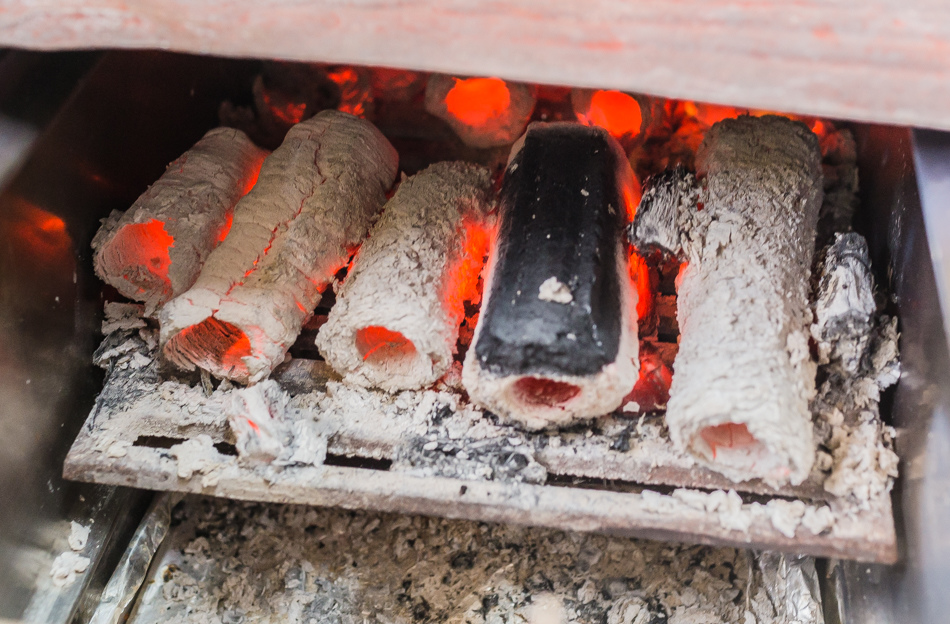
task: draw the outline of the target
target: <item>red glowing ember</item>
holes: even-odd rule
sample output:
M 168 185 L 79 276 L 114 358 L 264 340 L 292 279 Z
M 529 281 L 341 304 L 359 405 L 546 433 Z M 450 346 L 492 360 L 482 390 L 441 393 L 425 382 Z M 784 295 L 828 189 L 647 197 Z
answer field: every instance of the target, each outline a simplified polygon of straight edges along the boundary
M 175 241 L 166 231 L 163 223 L 155 218 L 147 222 L 127 225 L 118 231 L 108 249 L 109 261 L 112 266 L 121 266 L 127 268 L 122 277 L 136 288 L 139 293 L 144 293 L 149 290 L 171 291 L 168 273 L 171 262 L 169 252 Z
M 469 78 L 465 79 L 439 74 L 430 76 L 426 89 L 425 106 L 428 112 L 446 121 L 464 142 L 474 147 L 485 148 L 511 144 L 523 133 L 534 109 L 536 101 L 536 87 L 505 81 L 498 78 Z
M 244 358 L 252 355 L 252 348 L 249 338 L 242 330 L 230 323 L 220 321 L 212 316 L 199 323 L 186 328 L 176 336 L 177 348 L 191 352 L 201 353 L 202 357 L 195 362 L 201 368 L 209 368 L 222 369 L 229 372 L 231 376 L 239 377 L 247 375 L 248 368 Z
M 365 70 L 359 69 L 349 66 L 332 66 L 327 68 L 327 76 L 340 88 L 340 102 L 337 109 L 343 112 L 349 113 L 359 117 L 365 117 L 368 109 L 372 103 L 370 80 Z
M 643 321 L 652 313 L 654 306 L 654 294 L 651 282 L 650 270 L 647 263 L 636 251 L 632 251 L 630 255 L 630 261 L 629 266 L 630 276 L 634 283 L 638 297 L 636 307 L 637 315 L 639 321 Z
M 594 125 L 604 128 L 613 136 L 617 138 L 626 137 L 635 137 L 641 132 L 643 119 L 640 104 L 635 98 L 628 94 L 617 91 L 598 90 L 592 93 L 589 98 L 582 97 L 574 99 L 575 111 L 578 121 L 590 125 Z M 579 104 L 583 108 L 576 108 Z
M 524 377 L 517 380 L 514 385 L 514 390 L 522 404 L 533 406 L 556 407 L 566 403 L 578 395 L 582 389 L 572 384 L 548 379 L 533 377 Z
M 639 412 L 649 412 L 664 408 L 669 400 L 669 394 L 672 381 L 672 372 L 662 360 L 658 351 L 649 344 L 642 344 L 639 352 L 640 367 L 638 380 L 634 388 L 626 398 L 623 403 L 634 402 L 639 406 Z
M 510 92 L 504 81 L 498 78 L 473 78 L 469 79 L 456 79 L 455 85 L 446 96 L 445 101 L 448 112 L 466 125 L 475 126 L 484 125 L 494 118 L 501 116 L 508 108 L 511 102 Z
M 402 334 L 380 326 L 369 326 L 358 331 L 355 338 L 356 346 L 365 361 L 380 363 L 384 361 L 412 357 L 416 351 L 414 344 Z
M 749 431 L 746 425 L 741 423 L 725 423 L 720 425 L 703 428 L 699 434 L 709 447 L 714 460 L 718 449 L 740 449 L 752 447 L 758 445 L 758 441 Z

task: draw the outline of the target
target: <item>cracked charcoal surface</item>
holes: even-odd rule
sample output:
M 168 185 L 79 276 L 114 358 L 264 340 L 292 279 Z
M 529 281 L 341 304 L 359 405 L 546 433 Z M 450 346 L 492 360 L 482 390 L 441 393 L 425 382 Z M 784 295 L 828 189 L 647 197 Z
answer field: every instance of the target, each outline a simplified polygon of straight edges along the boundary
M 113 212 L 106 220 L 92 241 L 96 274 L 126 296 L 146 303 L 150 311 L 166 301 L 188 289 L 195 281 L 207 256 L 220 241 L 220 236 L 235 205 L 256 177 L 267 152 L 256 147 L 242 131 L 229 128 L 217 128 L 210 131 L 188 151 L 170 164 L 163 176 L 148 188 L 125 213 Z M 149 223 L 154 220 L 162 224 L 164 233 L 174 240 L 167 252 L 170 263 L 167 269 L 167 280 L 160 280 L 146 267 L 121 264 L 127 257 L 115 243 L 117 234 L 126 226 Z
M 293 127 L 282 145 L 265 161 L 255 188 L 236 205 L 231 234 L 210 255 L 195 285 L 165 306 L 161 313 L 161 337 L 166 356 L 184 369 L 193 371 L 197 363 L 216 376 L 254 382 L 265 378 L 282 360 L 326 287 L 368 231 L 372 218 L 379 212 L 396 174 L 398 157 L 391 145 L 372 124 L 344 113 L 325 110 L 309 120 Z M 177 340 L 180 331 L 203 322 L 212 320 L 230 324 L 246 333 L 251 354 L 240 359 L 240 365 L 230 367 L 223 356 L 208 357 L 206 345 L 196 338 L 193 344 Z
M 214 624 L 241 622 L 309 624 L 429 623 L 465 624 L 542 623 L 540 606 L 561 616 L 563 624 L 701 624 L 713 622 L 785 623 L 793 621 L 780 602 L 773 606 L 766 586 L 777 581 L 746 551 L 666 544 L 550 530 L 384 514 L 234 502 L 190 497 L 177 509 L 162 561 L 130 621 L 134 624 L 200 622 Z

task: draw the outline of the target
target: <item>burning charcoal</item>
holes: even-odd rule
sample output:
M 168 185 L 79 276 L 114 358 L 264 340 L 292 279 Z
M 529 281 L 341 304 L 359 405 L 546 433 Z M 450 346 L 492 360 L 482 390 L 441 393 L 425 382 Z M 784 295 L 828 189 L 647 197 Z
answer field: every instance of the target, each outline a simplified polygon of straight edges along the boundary
M 188 289 L 195 281 L 207 256 L 228 234 L 235 204 L 254 184 L 267 152 L 256 147 L 242 131 L 226 128 L 218 128 L 210 131 L 188 151 L 169 165 L 165 173 L 124 213 L 114 212 L 107 218 L 91 243 L 95 252 L 94 264 L 97 275 L 127 297 L 145 302 L 149 312 Z
M 717 123 L 706 136 L 696 156 L 701 187 L 685 172 L 664 176 L 644 194 L 631 234 L 636 246 L 656 245 L 681 255 L 687 261 L 678 278 L 678 320 L 681 336 L 666 418 L 674 443 L 735 481 L 762 478 L 771 484 L 801 483 L 808 474 L 815 456 L 809 401 L 815 389 L 815 366 L 810 357 L 807 332 L 810 319 L 808 296 L 810 269 L 814 252 L 817 216 L 822 199 L 822 175 L 817 138 L 805 125 L 781 117 L 769 116 L 758 118 L 746 117 Z
M 439 379 L 452 363 L 465 303 L 477 299 L 477 282 L 488 247 L 489 234 L 486 222 L 491 184 L 489 170 L 473 165 L 447 162 L 434 165 L 403 182 L 359 252 L 326 325 L 322 326 L 316 342 L 325 358 L 348 382 L 390 390 L 424 388 Z
M 463 141 L 472 147 L 487 148 L 512 144 L 523 132 L 533 112 L 536 100 L 534 87 L 524 84 L 505 81 L 498 78 L 475 78 L 461 79 L 446 75 L 432 74 L 426 86 L 425 107 L 428 112 L 446 121 Z
M 573 89 L 571 93 L 571 104 L 578 121 L 587 125 L 594 125 L 604 128 L 614 137 L 624 142 L 635 140 L 643 135 L 651 120 L 651 111 L 648 103 L 632 95 L 618 91 L 579 89 Z
M 336 272 L 343 266 L 385 201 L 385 193 L 395 178 L 398 156 L 393 148 L 372 124 L 338 111 L 325 111 L 291 129 L 282 145 L 264 163 L 257 186 L 235 207 L 233 228 L 229 236 L 209 257 L 194 287 L 167 304 L 161 314 L 161 341 L 166 358 L 184 369 L 202 368 L 217 376 L 253 383 L 266 377 L 281 361 Z
M 627 213 L 626 198 L 635 196 L 637 187 L 624 154 L 608 133 L 600 128 L 561 124 L 533 124 L 513 149 L 501 194 L 501 220 L 474 345 L 467 353 L 462 378 L 470 397 L 491 411 L 535 429 L 600 415 L 616 409 L 637 379 L 637 350 L 636 297 L 628 273 L 628 258 L 623 233 Z

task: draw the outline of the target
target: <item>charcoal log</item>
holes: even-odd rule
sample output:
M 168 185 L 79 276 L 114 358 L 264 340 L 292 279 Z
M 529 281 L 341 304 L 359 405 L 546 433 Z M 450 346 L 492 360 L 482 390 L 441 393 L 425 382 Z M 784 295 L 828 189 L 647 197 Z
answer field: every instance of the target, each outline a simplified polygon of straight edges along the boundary
M 423 388 L 432 384 L 446 372 L 453 361 L 465 302 L 477 303 L 477 283 L 488 248 L 491 178 L 488 169 L 463 163 L 441 162 L 402 182 L 357 255 L 326 324 L 322 326 L 316 342 L 326 360 L 345 380 L 360 385 L 390 390 Z
M 280 363 L 336 272 L 344 266 L 382 207 L 397 170 L 398 156 L 390 144 L 371 123 L 338 111 L 324 111 L 290 129 L 282 145 L 265 161 L 254 189 L 236 205 L 231 233 L 209 257 L 193 287 L 166 305 L 160 314 L 162 349 L 167 359 L 184 369 L 203 368 L 214 375 L 244 382 L 261 381 Z
M 193 285 L 207 256 L 227 235 L 235 206 L 254 184 L 267 152 L 256 147 L 242 131 L 229 128 L 217 128 L 210 131 L 189 150 L 169 165 L 165 173 L 123 213 L 115 211 L 107 218 L 91 243 L 95 251 L 94 268 L 101 279 L 116 288 L 122 295 L 145 303 L 149 314 L 159 306 Z
M 485 297 L 472 348 L 466 353 L 462 381 L 473 400 L 499 415 L 534 429 L 601 415 L 617 408 L 636 383 L 638 362 L 636 295 L 629 278 L 627 245 L 622 231 L 627 223 L 627 203 L 639 190 L 624 154 L 605 130 L 573 124 L 533 124 L 512 150 L 501 193 L 499 230 L 490 260 Z
M 822 202 L 822 172 L 817 138 L 805 125 L 781 117 L 767 116 L 759 118 L 745 117 L 718 122 L 707 134 L 697 154 L 698 181 L 683 171 L 662 177 L 645 191 L 632 229 L 631 240 L 638 247 L 658 246 L 678 254 L 686 264 L 679 277 L 677 317 L 681 335 L 666 417 L 674 444 L 735 481 L 760 478 L 772 484 L 801 483 L 809 473 L 815 455 L 809 402 L 815 391 L 815 365 L 809 352 L 809 279 L 814 253 L 818 212 Z

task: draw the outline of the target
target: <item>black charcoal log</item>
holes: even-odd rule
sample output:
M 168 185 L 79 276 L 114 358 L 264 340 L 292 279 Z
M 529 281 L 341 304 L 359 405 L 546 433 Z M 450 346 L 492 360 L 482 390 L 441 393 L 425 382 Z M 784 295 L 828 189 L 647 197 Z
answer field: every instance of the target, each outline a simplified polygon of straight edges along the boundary
M 627 204 L 636 194 L 637 184 L 620 146 L 602 129 L 574 124 L 533 124 L 512 150 L 501 193 L 499 233 L 491 257 L 485 297 L 472 348 L 467 353 L 462 379 L 472 399 L 496 413 L 534 428 L 563 424 L 606 413 L 616 408 L 636 382 L 637 360 L 636 294 L 628 275 L 628 256 L 623 230 L 627 221 Z

